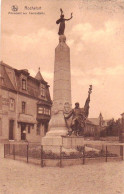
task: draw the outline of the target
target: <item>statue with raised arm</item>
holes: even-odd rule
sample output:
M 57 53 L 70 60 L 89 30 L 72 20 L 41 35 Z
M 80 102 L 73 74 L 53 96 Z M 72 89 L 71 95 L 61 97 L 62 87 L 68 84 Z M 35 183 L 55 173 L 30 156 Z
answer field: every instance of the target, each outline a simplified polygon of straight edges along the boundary
M 85 126 L 85 122 L 89 114 L 89 107 L 90 99 L 90 95 L 92 92 L 92 85 L 90 85 L 88 93 L 88 96 L 85 103 L 84 108 L 80 108 L 78 101 L 76 104 L 75 102 L 75 108 L 71 110 L 69 114 L 66 117 L 65 115 L 65 120 L 70 119 L 68 118 L 72 117 L 72 121 L 71 122 L 70 126 L 71 127 L 67 126 L 69 130 L 68 133 L 69 137 L 73 132 L 76 136 L 84 135 L 83 134 Z M 66 123 L 67 125 L 67 120 Z
M 69 19 L 65 19 L 64 16 L 63 11 L 64 10 L 60 9 L 61 14 L 60 17 L 61 18 L 56 21 L 56 24 L 60 24 L 59 29 L 58 35 L 59 33 L 59 35 L 63 35 L 64 34 L 65 26 L 65 21 L 67 21 L 71 19 L 72 19 L 72 14 L 71 12 L 71 17 Z

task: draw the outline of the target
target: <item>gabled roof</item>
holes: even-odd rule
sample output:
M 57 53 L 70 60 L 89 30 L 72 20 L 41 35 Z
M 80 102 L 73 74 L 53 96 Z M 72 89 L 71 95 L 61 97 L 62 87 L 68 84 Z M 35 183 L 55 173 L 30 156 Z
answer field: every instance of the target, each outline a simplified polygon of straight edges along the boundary
M 45 80 L 43 78 L 40 72 L 40 68 L 35 78 L 31 76 L 30 75 L 28 71 L 29 70 L 24 69 L 20 70 L 15 69 L 8 65 L 2 62 L 0 62 L 0 86 L 4 87 L 4 89 L 11 90 L 12 90 L 16 92 L 18 91 L 19 92 L 24 93 L 24 95 L 29 95 L 33 97 L 37 98 L 43 101 L 46 101 L 48 105 L 52 103 L 50 96 L 49 90 L 49 86 Z M 27 77 L 27 90 L 25 91 L 23 91 L 21 86 L 21 82 L 23 76 Z M 42 98 L 40 94 L 40 85 L 41 83 L 44 84 L 46 92 L 46 93 L 45 97 Z M 22 77 L 22 73 L 23 75 Z
M 99 126 L 100 124 L 100 118 L 99 117 L 97 118 L 88 118 L 88 122 L 89 121 L 94 125 L 95 125 Z M 107 125 L 107 121 L 109 120 L 102 120 L 101 122 L 103 123 L 101 123 L 103 127 L 106 127 Z
M 94 124 L 88 119 L 86 119 L 86 124 L 94 125 L 96 124 Z
M 87 119 L 95 125 L 99 125 L 99 118 L 89 118 Z

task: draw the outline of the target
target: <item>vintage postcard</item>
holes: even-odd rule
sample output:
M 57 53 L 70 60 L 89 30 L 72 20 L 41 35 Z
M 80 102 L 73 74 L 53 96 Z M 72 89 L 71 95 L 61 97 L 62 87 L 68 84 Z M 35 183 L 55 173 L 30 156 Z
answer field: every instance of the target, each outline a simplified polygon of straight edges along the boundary
M 124 193 L 123 179 L 124 177 L 123 171 L 124 135 L 124 18 L 124 0 L 1 0 L 1 19 L 0 24 L 1 28 L 0 43 L 0 118 L 0 194 L 17 194 L 26 193 L 33 194 L 37 193 L 50 194 L 57 193 L 74 194 L 111 194 Z M 66 168 L 58 170 L 57 166 Z

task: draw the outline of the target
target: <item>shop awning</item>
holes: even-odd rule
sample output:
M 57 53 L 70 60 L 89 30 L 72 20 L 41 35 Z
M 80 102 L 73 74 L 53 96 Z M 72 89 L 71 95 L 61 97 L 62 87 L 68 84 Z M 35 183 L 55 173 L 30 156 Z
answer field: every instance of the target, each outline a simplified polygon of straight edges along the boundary
M 23 113 L 19 114 L 18 121 L 18 123 L 28 123 L 33 124 L 37 123 L 36 118 L 34 116 L 26 114 L 21 114 Z

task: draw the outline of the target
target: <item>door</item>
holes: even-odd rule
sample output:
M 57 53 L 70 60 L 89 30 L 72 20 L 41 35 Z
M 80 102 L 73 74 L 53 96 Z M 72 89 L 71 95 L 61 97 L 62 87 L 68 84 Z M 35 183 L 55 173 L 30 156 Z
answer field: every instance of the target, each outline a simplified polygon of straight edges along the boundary
M 26 124 L 21 124 L 21 140 L 26 140 Z
M 14 120 L 10 120 L 9 123 L 9 140 L 13 140 L 14 138 Z

